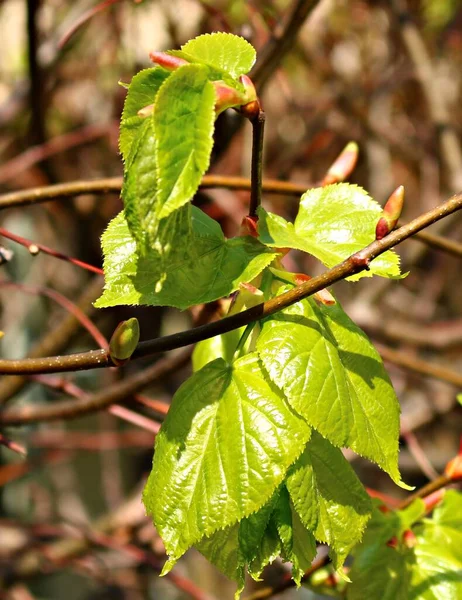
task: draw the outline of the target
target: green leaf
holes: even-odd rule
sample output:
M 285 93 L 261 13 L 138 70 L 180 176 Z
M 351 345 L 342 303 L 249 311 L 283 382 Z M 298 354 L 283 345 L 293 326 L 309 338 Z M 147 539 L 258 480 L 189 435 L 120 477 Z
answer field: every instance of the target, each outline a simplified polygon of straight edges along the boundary
M 354 562 L 350 575 L 353 583 L 348 587 L 347 600 L 361 600 L 366 597 L 405 600 L 444 600 L 462 597 L 462 495 L 454 491 L 448 491 L 441 505 L 436 508 L 431 519 L 425 519 L 413 526 L 416 542 L 414 548 L 407 548 L 401 540 L 403 531 L 422 514 L 422 506 L 416 503 L 404 511 L 384 513 L 374 509 L 373 517 L 368 526 L 362 544 L 356 549 Z M 389 547 L 385 543 L 395 536 L 397 547 Z
M 210 536 L 202 539 L 196 546 L 197 550 L 214 565 L 226 576 L 237 583 L 238 587 L 236 594 L 237 598 L 244 587 L 245 579 L 245 565 L 241 557 L 239 548 L 238 537 L 241 525 L 237 523 L 232 526 L 215 532 Z
M 298 587 L 305 572 L 310 566 L 312 561 L 316 555 L 316 542 L 312 533 L 306 529 L 292 503 L 286 487 L 282 486 L 278 496 L 278 500 L 276 506 L 273 517 L 279 537 L 281 541 L 281 556 L 286 561 L 293 562 L 292 575 Z
M 305 527 L 313 531 L 317 540 L 328 543 L 331 548 L 331 555 L 336 569 L 340 568 L 351 549 L 360 540 L 371 513 L 371 500 L 350 465 L 341 452 L 318 434 L 313 432 L 305 450 L 290 471 L 286 483 L 292 501 Z
M 356 556 L 353 566 L 349 575 L 352 583 L 347 587 L 347 600 L 363 600 L 367 598 L 385 600 L 410 600 L 408 589 L 410 577 L 409 564 L 413 552 L 409 550 L 403 554 L 400 550 L 382 545 L 367 549 Z
M 238 289 L 240 283 L 253 280 L 277 255 L 249 236 L 225 240 L 220 228 L 216 229 L 214 222 L 198 209 L 187 205 L 160 222 L 156 243 L 151 247 L 147 247 L 144 255 L 140 254 L 135 240 L 129 230 L 123 212 L 113 219 L 101 238 L 104 256 L 105 288 L 103 294 L 94 305 L 100 308 L 124 304 L 131 305 L 171 306 L 183 309 L 193 305 L 218 299 Z
M 163 82 L 167 79 L 170 73 L 158 67 L 142 70 L 133 77 L 128 89 L 121 118 L 119 144 L 119 148 L 125 160 L 128 158 L 133 140 L 140 127 L 147 118 L 138 116 L 138 111 L 143 108 L 154 103 L 158 91 Z
M 139 128 L 131 146 L 130 153 L 126 161 L 122 191 L 122 196 L 125 208 L 126 221 L 131 233 L 138 244 L 138 249 L 142 253 L 152 246 L 159 233 L 159 222 L 156 217 L 157 189 L 155 154 L 155 142 L 152 118 L 146 118 Z
M 298 214 L 293 225 L 279 216 L 265 212 L 261 207 L 258 212 L 260 240 L 264 243 L 271 246 L 293 248 L 312 254 L 329 268 L 336 265 L 375 240 L 375 228 L 382 211 L 381 207 L 361 187 L 351 184 L 341 183 L 308 190 L 302 197 Z M 393 251 L 388 251 L 371 261 L 370 269 L 347 278 L 351 282 L 363 277 L 369 277 L 375 274 L 384 277 L 400 277 L 399 258 Z
M 408 598 L 414 600 L 443 600 L 462 597 L 462 495 L 454 490 L 448 490 L 445 495 L 443 502 L 435 510 L 431 519 L 424 519 L 423 523 L 417 525 L 414 531 L 417 538 L 417 543 L 414 549 L 415 553 L 415 561 L 412 565 L 412 579 Z
M 239 328 L 218 336 L 204 340 L 196 344 L 192 357 L 192 363 L 193 371 L 198 371 L 210 362 L 218 358 L 223 358 L 227 363 L 231 363 L 240 338 L 245 328 Z
M 156 150 L 158 211 L 157 215 L 159 219 L 166 217 L 192 199 L 209 164 L 212 147 L 215 115 L 215 90 L 207 75 L 207 69 L 200 65 L 185 65 L 174 71 L 161 87 L 156 97 L 154 109 L 154 124 L 156 136 L 155 152 Z
M 196 373 L 182 385 L 175 395 L 167 417 L 157 438 L 153 466 L 143 497 L 146 508 L 163 540 L 170 559 L 165 568 L 170 569 L 178 558 L 191 546 L 218 530 L 231 525 L 261 508 L 269 499 L 284 478 L 288 468 L 300 454 L 310 434 L 310 429 L 306 422 L 292 412 L 284 397 L 267 383 L 256 354 L 250 354 L 229 366 L 221 358 L 214 361 Z
M 400 544 L 396 547 L 389 547 L 386 543 L 401 532 L 401 522 L 399 511 L 383 513 L 378 508 L 374 509 L 361 544 L 355 549 L 353 566 L 349 574 L 352 583 L 347 588 L 347 600 L 362 600 L 366 598 L 377 598 L 388 600 L 408 600 L 408 589 L 410 578 L 409 560 L 412 562 L 413 552 Z
M 389 378 L 379 355 L 366 336 L 347 316 L 338 303 L 330 306 L 319 305 L 312 299 L 306 299 L 278 313 L 264 322 L 257 344 L 257 350 L 270 377 L 285 393 L 292 407 L 326 438 L 336 446 L 349 447 L 359 454 L 374 461 L 389 474 L 396 483 L 401 484 L 398 468 L 399 405 Z
M 235 78 L 250 71 L 256 59 L 256 52 L 252 45 L 243 38 L 229 33 L 220 32 L 216 32 L 211 34 L 205 34 L 192 39 L 182 46 L 182 51 L 188 54 L 194 59 L 203 61 L 217 69 L 225 71 Z

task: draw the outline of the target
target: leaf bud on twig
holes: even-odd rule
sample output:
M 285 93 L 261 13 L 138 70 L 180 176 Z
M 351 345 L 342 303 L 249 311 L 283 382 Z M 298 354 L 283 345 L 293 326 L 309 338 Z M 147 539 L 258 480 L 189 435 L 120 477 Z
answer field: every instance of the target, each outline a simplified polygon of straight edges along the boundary
M 394 229 L 401 215 L 404 202 L 404 186 L 399 186 L 389 197 L 383 209 L 382 215 L 377 224 L 376 229 L 376 240 L 381 240 Z
M 322 186 L 342 182 L 351 174 L 357 162 L 359 151 L 358 145 L 354 142 L 349 142 L 330 167 L 321 183 Z
M 116 328 L 109 342 L 109 354 L 112 361 L 115 365 L 120 366 L 129 360 L 137 346 L 139 340 L 140 334 L 139 324 L 137 318 L 133 318 L 120 322 Z

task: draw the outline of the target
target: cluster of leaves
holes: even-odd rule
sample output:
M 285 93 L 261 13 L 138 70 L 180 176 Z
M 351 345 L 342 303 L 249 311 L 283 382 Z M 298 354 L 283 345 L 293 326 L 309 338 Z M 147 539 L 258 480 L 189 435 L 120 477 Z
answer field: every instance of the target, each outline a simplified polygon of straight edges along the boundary
M 347 600 L 361 600 L 366 597 L 390 600 L 442 600 L 460 598 L 462 594 L 462 495 L 454 490 L 448 490 L 441 503 L 434 511 L 431 519 L 424 517 L 426 510 L 423 500 L 417 500 L 405 510 L 384 513 L 375 508 L 362 542 L 356 549 L 354 553 L 355 558 L 350 575 L 352 582 L 347 589 Z
M 345 557 L 360 540 L 373 511 L 370 499 L 339 448 L 347 447 L 375 462 L 403 487 L 398 469 L 399 404 L 379 356 L 365 335 L 335 302 L 328 305 L 309 298 L 260 322 L 198 344 L 194 356 L 194 375 L 179 388 L 157 439 L 153 468 L 144 493 L 144 502 L 164 542 L 169 557 L 165 572 L 193 545 L 243 588 L 245 569 L 255 578 L 278 555 L 293 564 L 293 576 L 298 583 L 316 553 L 316 540 L 329 544 L 333 563 L 341 575 Z M 173 71 L 159 66 L 137 73 L 129 86 L 121 123 L 120 149 L 125 162 L 123 196 L 124 210 L 109 225 L 102 238 L 106 287 L 96 306 L 123 304 L 169 305 L 181 309 L 236 293 L 234 311 L 253 304 L 257 296 L 248 290 L 260 288 L 258 298 L 269 299 L 294 285 L 294 278 L 280 263 L 281 248 L 295 248 L 311 254 L 330 267 L 373 241 L 381 208 L 359 187 L 342 184 L 306 191 L 294 224 L 259 209 L 259 239 L 247 235 L 226 240 L 218 224 L 190 203 L 210 162 L 214 120 L 217 113 L 217 86 L 224 85 L 245 100 L 241 76 L 251 68 L 256 53 L 245 40 L 225 33 L 196 37 L 170 56 L 182 59 Z M 390 251 L 371 263 L 370 271 L 358 275 L 400 276 L 398 257 Z

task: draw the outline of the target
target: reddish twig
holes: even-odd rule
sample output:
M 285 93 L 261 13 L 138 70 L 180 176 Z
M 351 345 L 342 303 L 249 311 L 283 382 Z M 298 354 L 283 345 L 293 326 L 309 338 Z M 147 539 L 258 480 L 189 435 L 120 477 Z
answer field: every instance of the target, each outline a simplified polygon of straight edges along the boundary
M 75 131 L 58 136 L 40 145 L 31 147 L 26 151 L 0 166 L 0 183 L 4 183 L 18 176 L 23 172 L 34 165 L 47 159 L 52 156 L 77 146 L 82 145 L 94 140 L 105 136 L 112 128 L 116 127 L 116 121 L 111 123 L 90 125 Z
M 0 228 L 0 235 L 9 239 L 25 247 L 34 256 L 41 252 L 47 254 L 56 258 L 73 264 L 97 274 L 103 274 L 103 270 L 101 268 L 93 266 L 78 259 L 74 258 L 52 249 L 44 245 L 27 239 L 8 231 L 3 228 Z
M 60 293 L 53 289 L 13 282 L 0 282 L 0 289 L 5 288 L 14 288 L 22 291 L 27 294 L 40 295 L 46 296 L 53 300 L 75 317 L 78 321 L 88 332 L 94 339 L 101 349 L 108 349 L 108 341 L 94 324 L 78 306 Z
M 81 15 L 61 38 L 58 43 L 58 47 L 61 51 L 63 48 L 74 34 L 86 23 L 97 14 L 101 12 L 107 8 L 121 1 L 122 0 L 105 0 L 95 6 L 88 9 Z

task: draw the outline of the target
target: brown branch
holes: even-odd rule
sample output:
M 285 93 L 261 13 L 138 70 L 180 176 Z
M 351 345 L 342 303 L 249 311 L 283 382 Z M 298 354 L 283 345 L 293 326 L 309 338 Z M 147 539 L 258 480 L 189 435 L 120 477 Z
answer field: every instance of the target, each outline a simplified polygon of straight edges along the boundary
M 93 194 L 120 193 L 122 184 L 122 177 L 116 177 L 103 179 L 71 182 L 23 190 L 0 195 L 0 210 L 9 208 L 53 201 L 60 199 L 74 198 L 80 195 Z M 200 189 L 223 188 L 234 190 L 244 190 L 251 191 L 251 179 L 241 177 L 214 175 L 205 175 L 202 180 Z M 266 193 L 297 197 L 299 197 L 316 184 L 310 183 L 300 184 L 268 179 L 262 181 L 262 191 Z M 417 232 L 413 238 L 435 248 L 446 252 L 462 258 L 462 244 L 444 237 L 424 232 Z
M 459 139 L 451 122 L 444 86 L 441 86 L 435 74 L 435 69 L 422 37 L 409 12 L 406 0 L 393 0 L 392 5 L 399 22 L 402 39 L 408 53 L 414 65 L 418 79 L 426 99 L 430 116 L 434 123 L 441 147 L 441 154 L 450 178 L 451 187 L 454 192 L 462 187 L 462 153 Z
M 30 357 L 40 357 L 59 353 L 66 348 L 70 340 L 77 332 L 81 326 L 81 321 L 77 318 L 75 314 L 67 313 L 58 323 L 53 329 L 42 337 L 33 347 L 29 354 Z M 76 306 L 87 315 L 91 312 L 97 310 L 93 308 L 92 303 L 101 293 L 103 285 L 102 279 L 96 276 L 85 289 L 76 302 Z M 0 404 L 6 402 L 17 393 L 21 391 L 28 381 L 25 377 L 18 376 L 1 378 L 0 385 Z
M 374 344 L 385 361 L 392 363 L 398 366 L 422 375 L 439 379 L 447 382 L 457 387 L 462 388 L 462 374 L 451 370 L 445 367 L 429 363 L 421 359 L 415 358 L 406 353 L 391 349 L 380 344 Z
M 319 0 L 296 0 L 285 18 L 275 28 L 270 39 L 258 53 L 259 59 L 250 74 L 251 78 L 258 86 L 261 92 L 271 76 L 278 67 L 285 56 L 292 48 L 295 44 L 296 38 L 303 24 L 319 3 Z
M 190 358 L 192 350 L 188 349 L 180 353 L 161 359 L 151 366 L 121 381 L 109 386 L 97 393 L 83 397 L 79 400 L 67 399 L 56 402 L 51 405 L 29 405 L 4 409 L 0 414 L 0 425 L 18 425 L 34 422 L 76 418 L 90 413 L 99 411 L 112 405 L 122 403 L 148 385 L 163 378 L 187 364 Z
M 424 498 L 437 491 L 455 482 L 450 476 L 444 474 L 431 481 L 427 484 L 409 496 L 404 500 L 400 504 L 398 508 L 401 510 L 407 507 L 415 500 L 419 498 Z
M 443 204 L 431 210 L 391 233 L 379 241 L 375 241 L 331 269 L 301 285 L 277 297 L 235 315 L 179 333 L 158 338 L 140 343 L 132 356 L 133 359 L 186 346 L 222 334 L 273 314 L 343 279 L 369 268 L 370 262 L 378 256 L 412 236 L 417 232 L 462 208 L 462 193 L 454 196 Z M 94 350 L 88 352 L 64 356 L 57 356 L 16 360 L 0 360 L 0 374 L 24 374 L 62 372 L 114 366 L 106 350 Z

